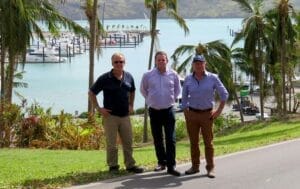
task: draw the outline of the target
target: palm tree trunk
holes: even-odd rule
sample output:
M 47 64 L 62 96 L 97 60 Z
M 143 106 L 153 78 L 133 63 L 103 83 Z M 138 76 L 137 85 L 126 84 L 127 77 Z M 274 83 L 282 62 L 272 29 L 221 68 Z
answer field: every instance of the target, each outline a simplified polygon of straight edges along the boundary
M 12 98 L 13 84 L 15 65 L 15 56 L 13 52 L 10 52 L 9 55 L 9 63 L 8 70 L 7 83 L 7 87 L 5 95 L 5 99 L 8 104 L 11 104 L 12 102 Z
M 1 39 L 2 43 L 1 48 L 1 80 L 1 86 L 0 103 L 0 117 L 3 117 L 4 105 L 5 101 L 4 103 L 5 87 L 5 74 L 4 76 L 5 70 L 4 72 L 5 66 L 4 67 L 5 59 L 5 51 L 3 47 L 4 47 L 2 37 Z M 4 122 L 3 124 L 0 120 L 0 141 L 5 141 L 4 140 L 3 136 L 4 130 Z M 2 143 L 0 142 L 0 148 L 2 147 Z
M 273 87 L 274 85 L 273 90 L 273 91 L 277 106 L 276 109 L 277 111 L 281 116 L 282 112 L 282 96 L 281 81 L 279 81 L 278 77 L 273 77 L 273 84 L 274 82 Z M 275 71 L 273 71 L 273 76 L 276 76 L 276 74 L 280 74 L 282 73 L 278 73 Z M 275 67 L 274 69 L 276 69 Z
M 263 66 L 262 62 L 258 63 L 260 64 L 260 74 L 259 72 L 260 76 L 258 77 L 260 77 L 259 81 L 260 91 L 260 108 L 261 116 L 261 120 L 264 120 L 264 84 L 263 86 L 264 81 L 262 68 Z
M 285 12 L 285 4 L 283 1 L 281 4 L 281 8 L 280 25 L 281 25 L 280 29 L 281 41 L 280 40 L 281 46 L 280 56 L 281 68 L 282 86 L 282 93 L 283 113 L 283 118 L 287 117 L 286 116 L 287 107 L 286 104 L 286 89 L 285 85 L 286 81 L 286 71 L 285 67 L 286 63 L 286 44 L 285 39 L 286 41 L 285 28 L 286 23 L 285 20 L 286 19 Z
M 257 59 L 259 67 L 259 78 L 260 96 L 260 106 L 261 120 L 264 120 L 264 87 L 264 82 L 263 65 L 263 55 L 262 40 L 261 35 L 263 33 L 258 32 L 257 35 L 257 39 L 258 39 L 257 43 L 258 51 L 258 57 Z M 262 29 L 261 25 L 259 25 L 260 29 L 257 31 L 262 31 Z
M 97 12 L 98 0 L 94 0 L 93 8 L 93 12 L 92 19 L 90 23 L 90 32 L 91 36 L 89 46 L 90 44 L 89 58 L 90 62 L 89 67 L 89 88 L 91 87 L 94 81 L 94 56 L 96 40 L 96 24 Z M 94 110 L 91 100 L 90 100 L 88 96 L 88 112 L 89 114 L 93 114 Z
M 143 141 L 144 143 L 148 142 L 148 107 L 145 101 L 144 115 L 144 119 L 143 136 Z M 152 66 L 152 60 L 154 48 L 155 39 L 152 33 L 153 31 L 152 29 L 151 32 L 151 44 L 149 58 L 148 66 L 148 70 L 150 70 Z M 154 32 L 156 30 L 155 28 Z
M 149 58 L 148 66 L 148 70 L 150 70 L 152 66 L 152 59 L 154 50 L 154 46 L 156 37 L 156 31 L 157 17 L 157 13 L 154 11 L 152 11 L 150 22 L 151 28 L 150 35 L 151 33 L 151 42 Z M 144 115 L 144 119 L 143 136 L 143 141 L 145 144 L 148 140 L 148 107 L 146 103 L 145 104 Z
M 0 87 L 1 89 L 0 98 L 1 96 L 0 101 L 1 106 L 4 100 L 5 90 L 5 74 L 4 76 L 5 72 L 5 49 L 4 49 L 2 44 L 1 46 L 1 68 L 0 66 L 1 74 L 1 87 Z M 3 42 L 1 43 L 3 44 Z
M 239 108 L 240 106 L 239 111 L 240 115 L 241 123 L 244 123 L 243 110 L 242 110 L 240 102 L 237 94 L 236 91 L 233 93 L 234 99 L 235 99 L 238 106 Z
M 289 100 L 289 104 L 288 111 L 291 112 L 292 110 L 292 88 L 293 90 L 292 86 L 293 88 L 292 83 L 291 70 L 289 67 L 288 75 L 288 79 L 289 85 L 288 90 L 289 88 L 289 98 L 288 96 Z

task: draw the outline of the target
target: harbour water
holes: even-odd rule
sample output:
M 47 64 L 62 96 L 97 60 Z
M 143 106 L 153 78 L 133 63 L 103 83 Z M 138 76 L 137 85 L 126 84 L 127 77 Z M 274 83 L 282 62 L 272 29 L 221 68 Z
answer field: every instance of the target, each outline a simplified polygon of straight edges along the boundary
M 45 108 L 52 108 L 52 113 L 57 113 L 62 110 L 74 114 L 75 111 L 82 112 L 87 111 L 87 102 L 89 62 L 88 50 L 85 53 L 71 57 L 71 60 L 64 63 L 43 63 L 25 64 L 24 71 L 24 82 L 28 83 L 28 88 L 16 88 L 15 90 L 23 95 L 29 104 L 36 102 Z M 230 45 L 233 38 L 231 34 L 232 31 L 238 31 L 241 27 L 241 23 L 242 19 L 237 18 L 235 19 L 186 19 L 190 31 L 189 35 L 185 36 L 183 31 L 173 20 L 167 19 L 162 19 L 158 20 L 159 38 L 160 49 L 166 51 L 169 55 L 173 54 L 174 50 L 182 44 L 197 45 L 199 42 L 204 43 L 216 40 L 222 40 Z M 135 109 L 140 108 L 144 106 L 144 100 L 139 91 L 139 87 L 142 75 L 147 71 L 150 46 L 150 37 L 146 36 L 143 41 L 135 48 L 103 48 L 99 59 L 95 58 L 95 80 L 101 74 L 110 70 L 111 66 L 110 57 L 116 51 L 124 53 L 126 57 L 126 62 L 125 69 L 131 73 L 134 77 L 137 90 L 136 92 Z M 140 19 L 135 20 L 106 20 L 104 25 L 131 25 L 135 26 L 140 25 L 149 26 L 148 20 Z M 14 95 L 13 101 L 20 104 L 20 99 Z M 80 24 L 87 25 L 85 21 L 79 21 Z M 102 103 L 101 93 L 98 97 Z M 171 59 L 168 64 L 171 65 L 172 61 Z

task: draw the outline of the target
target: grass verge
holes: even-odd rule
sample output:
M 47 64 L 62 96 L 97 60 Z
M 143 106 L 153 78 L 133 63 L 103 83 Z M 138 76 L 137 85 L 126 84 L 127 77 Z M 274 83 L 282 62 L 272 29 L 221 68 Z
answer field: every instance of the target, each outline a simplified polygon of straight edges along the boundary
M 118 174 L 111 174 L 107 172 L 105 151 L 83 151 L 61 150 L 29 149 L 0 149 L 0 188 L 56 188 L 93 182 L 128 174 L 124 169 Z M 296 138 L 300 138 L 300 119 L 287 122 L 267 122 L 255 123 L 229 129 L 218 136 L 216 136 L 214 141 L 215 147 L 215 151 L 217 156 L 244 150 L 279 142 Z M 134 149 L 134 155 L 136 162 L 151 171 L 156 163 L 155 152 L 152 144 L 147 146 L 139 147 Z M 182 140 L 177 143 L 177 159 L 178 163 L 188 162 L 190 158 L 189 151 L 189 140 Z M 123 159 L 122 154 L 119 150 L 120 157 L 119 158 L 120 165 L 123 166 Z M 200 144 L 203 151 L 203 144 Z

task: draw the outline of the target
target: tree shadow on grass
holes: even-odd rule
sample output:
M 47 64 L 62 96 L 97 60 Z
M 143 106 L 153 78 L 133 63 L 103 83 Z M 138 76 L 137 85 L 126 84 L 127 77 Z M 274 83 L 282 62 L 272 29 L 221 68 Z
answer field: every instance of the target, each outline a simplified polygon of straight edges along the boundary
M 125 170 L 122 170 L 118 173 L 112 174 L 107 171 L 102 171 L 90 173 L 70 174 L 64 176 L 60 176 L 55 178 L 44 179 L 38 180 L 39 179 L 29 180 L 25 181 L 21 187 L 22 188 L 34 189 L 37 188 L 48 188 L 46 189 L 52 188 L 71 187 L 71 186 L 87 184 L 94 182 L 102 181 L 102 183 L 106 183 L 119 182 L 122 186 L 117 187 L 118 189 L 129 188 L 135 189 L 140 188 L 171 188 L 179 186 L 184 182 L 192 179 L 206 177 L 206 175 L 201 175 L 197 174 L 197 175 L 176 177 L 169 175 L 164 172 L 156 173 L 158 172 L 147 172 L 143 174 L 139 174 L 135 175 L 131 173 L 126 172 Z
M 74 173 L 68 173 L 67 175 L 55 177 L 56 178 L 37 179 L 33 179 L 27 180 L 23 182 L 21 188 L 48 188 L 54 188 L 71 186 L 76 185 L 87 184 L 93 182 L 101 181 L 102 180 L 115 178 L 126 175 L 130 175 L 129 174 L 126 170 L 121 170 L 117 173 L 111 173 L 107 171 L 90 172 Z

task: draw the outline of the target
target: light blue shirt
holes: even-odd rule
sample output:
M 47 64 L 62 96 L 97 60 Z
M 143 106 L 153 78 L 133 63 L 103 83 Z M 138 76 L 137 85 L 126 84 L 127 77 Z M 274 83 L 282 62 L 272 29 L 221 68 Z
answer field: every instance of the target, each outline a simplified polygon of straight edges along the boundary
M 215 92 L 217 92 L 219 96 L 221 101 L 226 101 L 228 98 L 228 92 L 222 83 L 217 75 L 210 72 L 206 71 L 202 79 L 198 81 L 194 75 L 195 74 L 191 74 L 186 77 L 183 85 L 182 96 L 182 105 L 183 109 L 190 107 L 197 109 L 201 109 L 202 110 L 212 108 L 214 107 L 215 96 Z
M 170 107 L 174 104 L 180 93 L 181 89 L 179 78 L 178 74 L 173 70 L 169 69 L 164 73 L 158 72 L 160 71 L 156 68 L 155 68 L 150 71 L 147 72 L 143 75 L 141 83 L 140 90 L 143 96 L 145 97 L 147 105 L 155 109 L 165 109 Z

